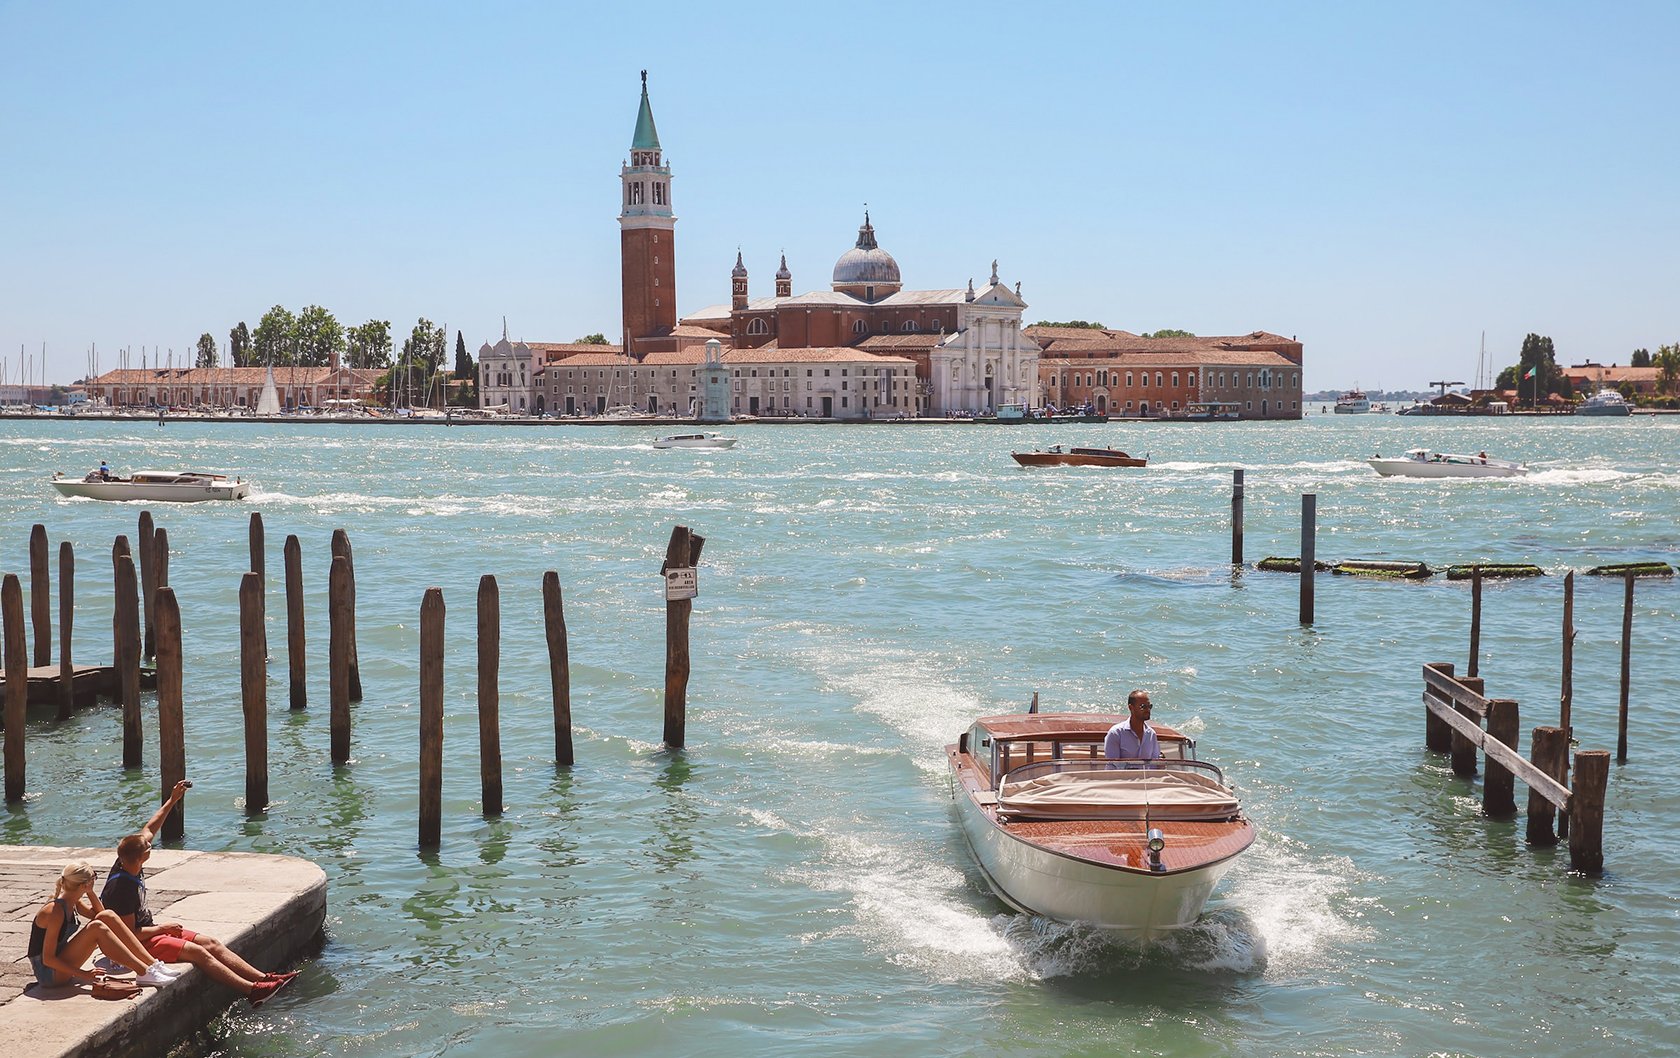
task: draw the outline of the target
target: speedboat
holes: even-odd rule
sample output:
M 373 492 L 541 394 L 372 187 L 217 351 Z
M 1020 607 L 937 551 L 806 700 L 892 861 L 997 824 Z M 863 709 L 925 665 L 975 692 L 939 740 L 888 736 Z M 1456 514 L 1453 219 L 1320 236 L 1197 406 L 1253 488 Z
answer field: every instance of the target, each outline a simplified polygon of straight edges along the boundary
M 1061 445 L 1053 445 L 1048 449 L 1029 452 L 1013 452 L 1012 457 L 1019 465 L 1028 467 L 1061 466 L 1142 467 L 1147 465 L 1147 457 L 1140 459 L 1118 450 L 1087 447 L 1068 447 Z
M 1195 923 L 1216 883 L 1255 840 L 1255 830 L 1217 766 L 1195 759 L 1195 741 L 1164 725 L 1153 724 L 1163 759 L 1151 761 L 1104 759 L 1104 739 L 1111 726 L 1129 719 L 1125 714 L 1029 713 L 981 718 L 947 748 L 952 794 L 961 828 L 989 886 L 1010 907 L 1060 921 L 1088 924 L 1145 943 Z
M 1402 458 L 1384 458 L 1378 455 L 1366 461 L 1382 476 L 1399 476 L 1423 478 L 1467 478 L 1524 476 L 1529 472 L 1526 466 L 1514 462 L 1488 457 L 1485 452 L 1474 455 L 1440 453 L 1421 448 L 1407 450 Z
M 677 434 L 660 437 L 651 444 L 656 449 L 692 448 L 703 449 L 725 449 L 733 447 L 736 443 L 736 438 L 722 436 L 714 432 L 707 433 Z
M 251 486 L 240 478 L 230 479 L 224 475 L 203 472 L 146 470 L 134 472 L 130 477 L 102 477 L 97 470 L 81 479 L 70 478 L 56 472 L 50 482 L 64 496 L 120 501 L 131 500 L 174 502 L 191 502 L 244 499 L 249 493 Z
M 1574 414 L 1578 416 L 1613 417 L 1623 417 L 1631 415 L 1632 408 L 1628 401 L 1616 390 L 1602 387 L 1597 393 L 1583 401 L 1576 408 Z
M 1367 413 L 1372 410 L 1372 405 L 1365 393 L 1358 390 L 1351 390 L 1340 395 L 1335 402 L 1333 410 L 1336 414 L 1348 414 Z

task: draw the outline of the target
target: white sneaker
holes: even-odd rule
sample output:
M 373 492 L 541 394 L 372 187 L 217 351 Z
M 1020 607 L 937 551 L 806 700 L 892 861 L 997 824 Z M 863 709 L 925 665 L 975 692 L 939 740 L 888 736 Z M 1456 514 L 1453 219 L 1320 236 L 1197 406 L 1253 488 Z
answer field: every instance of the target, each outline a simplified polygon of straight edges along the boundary
M 138 976 L 134 979 L 134 983 L 139 986 L 160 987 L 175 980 L 174 976 L 166 972 L 162 972 L 159 964 L 155 963 L 145 973 Z

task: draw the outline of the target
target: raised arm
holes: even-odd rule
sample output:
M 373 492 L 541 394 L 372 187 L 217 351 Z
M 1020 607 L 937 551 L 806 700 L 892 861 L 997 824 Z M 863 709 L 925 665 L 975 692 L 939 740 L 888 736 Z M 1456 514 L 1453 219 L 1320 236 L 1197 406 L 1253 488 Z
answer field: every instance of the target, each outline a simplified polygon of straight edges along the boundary
M 162 827 L 166 819 L 183 797 L 190 784 L 186 779 L 175 783 L 170 795 L 157 811 L 139 832 L 149 842 Z

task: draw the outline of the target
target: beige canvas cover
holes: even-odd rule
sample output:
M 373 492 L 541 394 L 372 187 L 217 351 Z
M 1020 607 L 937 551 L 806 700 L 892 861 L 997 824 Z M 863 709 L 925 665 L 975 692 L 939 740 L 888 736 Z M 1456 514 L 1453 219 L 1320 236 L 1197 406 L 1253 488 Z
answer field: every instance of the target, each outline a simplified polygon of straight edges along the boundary
M 1018 818 L 1059 819 L 1220 820 L 1237 816 L 1240 806 L 1234 794 L 1209 775 L 1172 770 L 1095 768 L 1052 772 L 1003 783 L 998 795 L 999 813 Z

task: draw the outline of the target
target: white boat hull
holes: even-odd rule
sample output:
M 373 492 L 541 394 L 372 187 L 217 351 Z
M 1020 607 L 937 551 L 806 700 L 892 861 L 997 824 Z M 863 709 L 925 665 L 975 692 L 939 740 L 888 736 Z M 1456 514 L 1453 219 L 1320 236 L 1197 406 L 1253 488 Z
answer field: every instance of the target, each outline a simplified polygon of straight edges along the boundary
M 56 480 L 51 483 L 64 496 L 116 501 L 193 502 L 243 499 L 249 494 L 250 486 L 244 482 L 231 482 L 212 484 L 184 484 L 74 481 L 70 480 Z
M 736 443 L 736 438 L 718 437 L 700 440 L 684 439 L 661 439 L 653 442 L 652 447 L 656 449 L 674 449 L 679 448 L 702 449 L 725 449 L 732 448 Z
M 1405 458 L 1372 458 L 1367 461 L 1380 475 L 1420 478 L 1483 478 L 1516 477 L 1526 475 L 1528 471 L 1527 467 L 1498 461 L 1480 462 L 1422 462 Z
M 1006 903 L 1022 911 L 1066 922 L 1076 922 L 1119 933 L 1142 944 L 1195 924 L 1217 882 L 1235 862 L 1235 856 L 1184 871 L 1159 873 L 1100 864 L 1049 850 L 1017 838 L 996 823 L 961 784 L 954 784 L 954 797 L 963 833 L 991 889 Z

